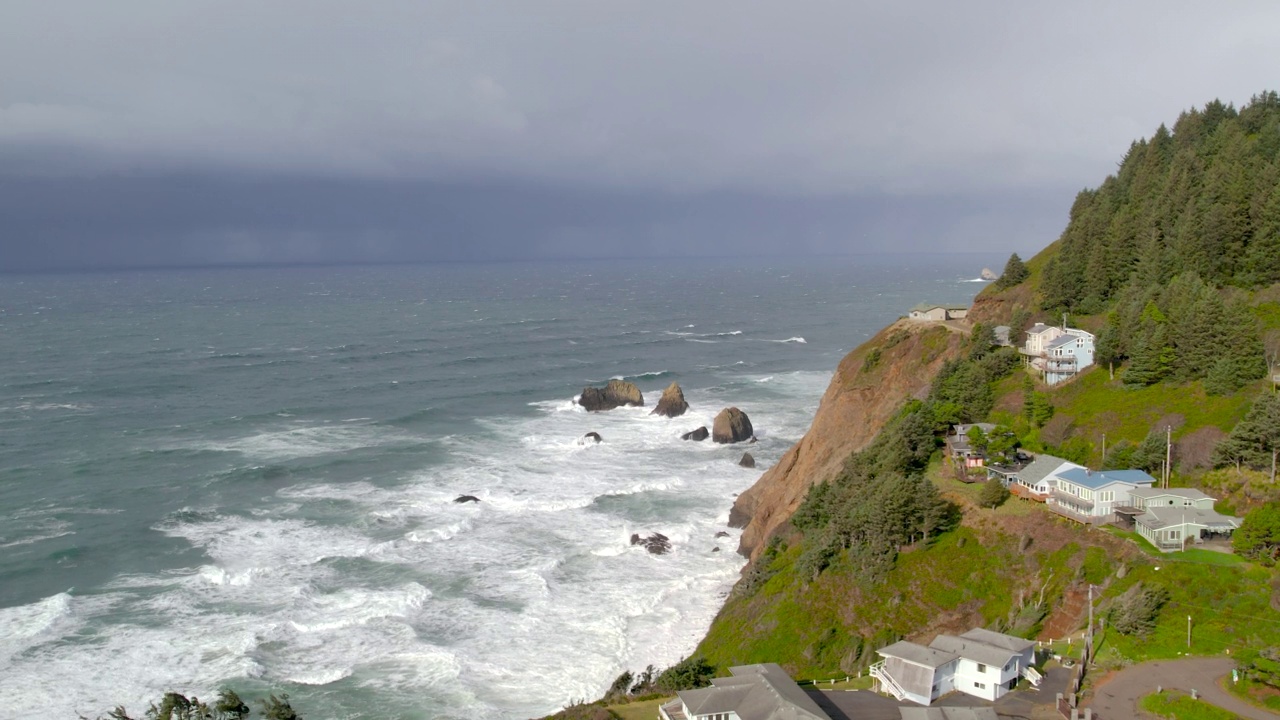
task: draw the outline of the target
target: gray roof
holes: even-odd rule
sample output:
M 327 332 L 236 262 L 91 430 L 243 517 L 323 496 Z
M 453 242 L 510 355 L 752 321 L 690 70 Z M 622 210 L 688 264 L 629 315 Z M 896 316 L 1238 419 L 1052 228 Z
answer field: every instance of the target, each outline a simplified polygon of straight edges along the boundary
M 1040 334 L 1046 331 L 1055 327 L 1056 326 L 1049 326 L 1042 323 L 1036 323 L 1033 327 L 1026 332 L 1029 334 Z
M 1213 510 L 1202 509 L 1193 507 L 1158 507 L 1147 509 L 1145 513 L 1136 517 L 1135 522 L 1153 530 L 1182 525 L 1195 525 L 1216 530 L 1233 530 L 1240 527 L 1242 521 L 1237 517 L 1223 515 Z
M 1136 487 L 1129 491 L 1130 495 L 1134 497 L 1141 497 L 1147 499 L 1163 496 L 1173 496 L 1191 500 L 1214 499 L 1197 489 L 1189 488 L 1172 488 L 1164 489 L 1152 487 Z
M 1003 667 L 1011 658 L 1019 653 L 1006 648 L 993 646 L 978 640 L 948 635 L 940 635 L 930 644 L 932 648 L 957 655 L 965 659 L 996 667 Z
M 997 647 L 1004 648 L 1016 653 L 1021 653 L 1035 646 L 1034 641 L 1006 634 L 983 628 L 976 628 L 964 633 L 960 637 L 985 643 Z
M 1041 454 L 1036 456 L 1035 460 L 1016 473 L 1018 479 L 1025 483 L 1033 485 L 1044 479 L 1064 464 L 1070 462 L 1060 458 L 1046 454 Z M 1072 467 L 1080 467 L 1072 463 Z
M 958 655 L 931 647 L 924 646 L 907 641 L 900 641 L 877 651 L 880 655 L 900 658 L 916 664 L 923 665 L 930 668 L 936 668 L 958 659 Z
M 830 720 L 813 699 L 799 687 L 781 667 L 774 663 L 730 667 L 732 677 L 712 679 L 712 686 L 693 690 L 680 691 L 678 695 L 693 715 L 734 712 L 743 720 Z
M 1078 338 L 1071 335 L 1063 335 L 1053 340 L 1046 346 L 1046 350 L 1051 349 L 1065 345 L 1074 343 Z
M 998 720 L 998 716 L 994 708 L 990 707 L 900 707 L 900 711 L 902 720 Z
M 949 304 L 927 303 L 920 303 L 912 308 L 912 311 L 926 311 L 934 309 L 957 310 L 966 310 L 970 306 L 963 304 Z

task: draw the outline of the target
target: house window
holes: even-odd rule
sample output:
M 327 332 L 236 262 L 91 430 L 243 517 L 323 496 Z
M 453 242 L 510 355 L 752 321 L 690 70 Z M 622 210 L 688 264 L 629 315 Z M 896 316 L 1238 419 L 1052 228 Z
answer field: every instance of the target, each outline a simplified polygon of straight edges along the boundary
M 977 663 L 977 671 L 980 673 L 987 673 L 987 666 L 981 663 Z
M 985 690 L 986 688 L 986 684 L 984 683 L 974 682 L 974 687 L 980 689 Z

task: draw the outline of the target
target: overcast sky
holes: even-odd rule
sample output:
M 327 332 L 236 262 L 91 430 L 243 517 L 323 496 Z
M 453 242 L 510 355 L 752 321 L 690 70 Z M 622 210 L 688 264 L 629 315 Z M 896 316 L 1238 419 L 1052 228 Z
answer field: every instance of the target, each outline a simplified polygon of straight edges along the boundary
M 1280 2 L 787 2 L 579 2 L 448 0 L 327 1 L 6 0 L 0 10 L 0 269 L 228 263 L 873 252 L 885 250 L 1036 251 L 1058 236 L 1075 192 L 1112 172 L 1130 142 L 1215 97 L 1241 105 L 1257 92 L 1280 87 Z

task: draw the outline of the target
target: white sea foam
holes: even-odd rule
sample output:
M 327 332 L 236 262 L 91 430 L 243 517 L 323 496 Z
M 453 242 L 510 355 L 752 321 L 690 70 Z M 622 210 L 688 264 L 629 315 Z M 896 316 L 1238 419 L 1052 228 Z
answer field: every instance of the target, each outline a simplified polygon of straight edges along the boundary
M 411 437 L 384 427 L 346 423 L 341 425 L 307 425 L 269 430 L 252 435 L 221 442 L 207 441 L 177 445 L 186 449 L 236 452 L 254 460 L 275 462 L 300 458 L 347 452 L 362 448 L 375 447 L 413 441 Z
M 29 628 L 20 667 L 0 661 L 0 705 L 20 715 L 96 713 L 121 702 L 140 708 L 166 689 L 205 695 L 227 678 L 255 677 L 269 684 L 294 683 L 312 688 L 359 687 L 429 698 L 450 716 L 520 718 L 551 712 L 572 697 L 596 697 L 621 670 L 670 665 L 693 649 L 741 568 L 736 532 L 721 539 L 732 498 L 755 479 L 735 464 L 743 448 L 679 441 L 679 434 L 711 422 L 726 398 L 706 388 L 685 387 L 692 410 L 678 419 L 653 416 L 642 406 L 589 415 L 565 399 L 534 401 L 527 416 L 479 420 L 474 430 L 440 439 L 449 461 L 389 487 L 375 482 L 301 482 L 277 491 L 272 505 L 244 510 L 207 508 L 177 514 L 154 529 L 203 549 L 209 560 L 184 572 L 118 578 L 103 595 L 147 618 L 146 628 L 116 621 L 97 646 L 55 643 L 96 613 L 76 611 L 80 598 L 50 599 L 13 621 L 0 610 L 0 638 L 12 622 Z M 775 373 L 762 383 L 734 367 L 722 378 L 763 437 L 751 452 L 767 465 L 806 429 L 829 373 Z M 309 426 L 303 436 L 259 434 L 240 441 L 245 454 L 309 450 L 321 439 L 365 448 L 375 430 L 357 426 Z M 631 535 L 656 532 L 671 538 L 672 552 L 658 557 L 631 543 Z M 605 437 L 599 445 L 577 443 L 589 429 Z M 353 575 L 350 563 L 371 565 L 379 570 Z M 477 495 L 480 503 L 454 504 L 459 494 Z M 74 693 L 52 678 L 73 678 Z

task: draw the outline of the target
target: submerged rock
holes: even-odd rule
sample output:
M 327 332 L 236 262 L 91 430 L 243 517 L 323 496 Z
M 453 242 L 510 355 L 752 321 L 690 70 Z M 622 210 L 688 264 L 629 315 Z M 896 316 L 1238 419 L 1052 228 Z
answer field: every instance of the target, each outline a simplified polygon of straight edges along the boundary
M 478 497 L 471 495 L 459 495 L 453 502 L 461 504 L 464 503 L 477 503 L 481 501 Z
M 577 403 L 585 409 L 593 412 L 610 410 L 622 406 L 644 406 L 644 401 L 641 391 L 632 383 L 614 379 L 609 381 L 604 388 L 587 387 L 583 389 Z
M 689 409 L 689 405 L 685 399 L 681 387 L 673 381 L 663 392 L 661 397 L 651 414 L 657 414 L 672 418 L 681 416 Z
M 654 533 L 646 538 L 638 534 L 633 534 L 630 539 L 631 545 L 643 545 L 650 553 L 659 555 L 668 553 L 672 547 L 669 538 L 659 533 Z
M 592 431 L 587 433 L 583 436 L 584 441 L 589 440 L 599 443 L 603 441 L 601 436 L 596 432 Z
M 728 537 L 730 536 L 728 532 L 724 531 L 718 531 L 715 536 L 717 538 L 723 538 Z
M 751 439 L 754 435 L 753 427 L 747 415 L 735 406 L 724 409 L 715 417 L 712 430 L 712 440 L 717 443 L 735 443 Z
M 754 457 L 748 452 L 744 453 L 738 464 L 742 467 L 747 468 L 756 468 L 756 463 Z
M 721 550 L 721 548 L 719 546 L 713 547 L 712 552 L 714 553 L 722 551 Z
M 694 430 L 686 433 L 681 436 L 681 440 L 694 441 L 703 441 L 707 439 L 710 434 L 708 430 L 704 425 Z

